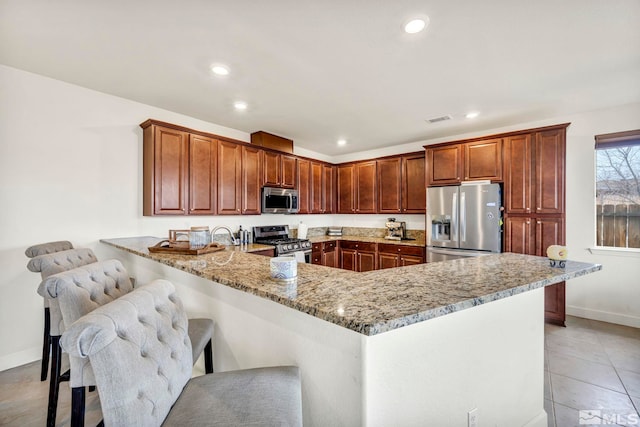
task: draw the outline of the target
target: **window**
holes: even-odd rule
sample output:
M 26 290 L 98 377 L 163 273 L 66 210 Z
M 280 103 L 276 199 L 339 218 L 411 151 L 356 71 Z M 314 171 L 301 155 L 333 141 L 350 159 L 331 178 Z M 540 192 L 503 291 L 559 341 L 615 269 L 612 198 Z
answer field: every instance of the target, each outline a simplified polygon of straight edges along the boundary
M 640 248 L 640 129 L 631 131 L 600 135 L 595 135 L 596 145 L 596 178 L 597 246 L 628 248 Z

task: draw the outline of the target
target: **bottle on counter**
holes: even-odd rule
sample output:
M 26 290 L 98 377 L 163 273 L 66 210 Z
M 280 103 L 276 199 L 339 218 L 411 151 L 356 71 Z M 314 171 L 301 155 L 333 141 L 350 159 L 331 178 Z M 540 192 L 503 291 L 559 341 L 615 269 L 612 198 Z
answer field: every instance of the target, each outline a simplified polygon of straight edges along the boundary
M 237 236 L 237 240 L 239 244 L 243 244 L 243 230 L 241 224 L 238 229 Z

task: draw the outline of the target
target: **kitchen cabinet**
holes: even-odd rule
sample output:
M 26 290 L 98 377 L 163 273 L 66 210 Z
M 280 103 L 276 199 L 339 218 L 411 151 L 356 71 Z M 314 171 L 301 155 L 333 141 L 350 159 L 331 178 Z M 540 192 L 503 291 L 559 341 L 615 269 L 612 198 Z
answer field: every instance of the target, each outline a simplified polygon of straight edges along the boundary
M 377 251 L 376 244 L 372 243 L 349 241 L 340 241 L 339 248 L 340 268 L 360 272 L 376 270 L 377 266 L 376 251 Z
M 322 265 L 330 267 L 338 267 L 337 253 L 337 242 L 333 241 L 328 242 L 320 242 L 312 244 L 312 256 L 311 258 L 312 264 Z
M 241 168 L 242 172 L 242 215 L 261 215 L 261 178 L 262 158 L 263 150 L 257 148 L 246 146 L 242 146 L 242 164 Z
M 457 184 L 463 181 L 483 180 L 502 181 L 502 138 L 495 138 L 464 143 L 450 143 L 435 147 L 426 147 L 428 185 L 432 186 Z
M 425 248 L 421 247 L 413 246 L 386 244 L 378 243 L 378 269 L 400 267 L 410 265 L 421 264 L 425 262 Z
M 298 159 L 297 164 L 298 196 L 299 210 L 298 214 L 306 214 L 310 213 L 311 184 L 311 161 L 304 159 Z
M 531 214 L 532 166 L 532 134 L 521 134 L 505 138 L 505 167 L 504 199 L 503 204 L 507 213 L 527 214 Z
M 324 177 L 323 170 L 323 164 L 318 162 L 310 161 L 310 180 L 309 187 L 310 191 L 309 202 L 309 212 L 313 214 L 324 213 L 323 203 L 324 195 L 323 181 Z
M 336 167 L 328 164 L 323 164 L 323 187 L 324 195 L 322 201 L 322 213 L 334 213 L 336 206 L 336 198 L 335 196 L 336 192 L 335 188 L 336 178 L 335 179 L 336 171 Z
M 425 159 L 424 153 L 419 153 L 412 155 L 406 155 L 379 160 L 377 162 L 378 204 L 378 213 L 425 213 L 426 202 Z
M 218 185 L 218 197 L 217 199 L 219 215 L 232 215 L 241 214 L 242 190 L 242 145 L 226 141 L 219 141 L 218 146 L 218 173 L 217 177 Z
M 144 216 L 159 215 L 214 215 L 216 211 L 216 174 L 217 162 L 216 158 L 217 140 L 182 130 L 156 124 L 150 120 L 141 125 L 143 129 L 143 212 Z
M 295 157 L 279 153 L 265 150 L 263 156 L 263 178 L 262 185 L 264 186 L 288 188 L 295 188 L 296 182 L 296 159 Z
M 338 213 L 377 213 L 376 160 L 343 165 L 339 165 L 337 170 L 338 178 L 337 188 L 338 196 Z

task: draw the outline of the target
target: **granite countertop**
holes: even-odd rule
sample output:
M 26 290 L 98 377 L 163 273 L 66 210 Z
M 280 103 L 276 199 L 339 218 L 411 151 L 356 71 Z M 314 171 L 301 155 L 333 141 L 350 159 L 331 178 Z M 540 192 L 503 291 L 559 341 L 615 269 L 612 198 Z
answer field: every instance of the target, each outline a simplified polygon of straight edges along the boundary
M 565 268 L 550 268 L 547 258 L 509 253 L 496 254 L 480 257 L 394 268 L 361 273 L 311 264 L 298 264 L 298 277 L 294 283 L 282 284 L 270 278 L 270 258 L 251 254 L 236 248 L 200 256 L 160 254 L 150 254 L 147 248 L 162 239 L 154 237 L 133 237 L 100 240 L 106 244 L 242 291 L 256 295 L 368 336 L 374 335 L 433 318 L 601 270 L 601 265 L 568 261 Z
M 382 243 L 400 245 L 425 247 L 425 243 L 424 239 L 406 240 L 391 240 L 380 237 L 374 237 L 355 235 L 331 236 L 325 235 L 323 236 L 317 236 L 309 237 L 309 240 L 314 243 L 333 241 L 353 241 L 375 243 Z

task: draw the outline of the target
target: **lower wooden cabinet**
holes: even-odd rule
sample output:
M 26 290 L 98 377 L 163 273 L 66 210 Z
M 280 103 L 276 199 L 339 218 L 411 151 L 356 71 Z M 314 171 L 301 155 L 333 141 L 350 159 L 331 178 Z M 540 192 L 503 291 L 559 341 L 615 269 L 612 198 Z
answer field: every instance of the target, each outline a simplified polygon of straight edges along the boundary
M 265 256 L 270 257 L 274 257 L 275 255 L 275 249 L 262 249 L 264 250 L 254 251 L 250 252 L 251 254 Z
M 425 262 L 425 249 L 422 247 L 397 245 L 391 244 L 384 244 L 380 243 L 378 246 L 378 269 L 390 268 L 406 266 L 410 265 L 421 264 Z
M 359 272 L 377 270 L 377 251 L 376 244 L 372 243 L 352 241 L 340 241 L 339 248 L 340 268 Z
M 330 241 L 328 242 L 323 242 L 313 243 L 312 248 L 311 264 L 323 265 L 330 267 L 339 267 L 338 258 L 337 241 Z

